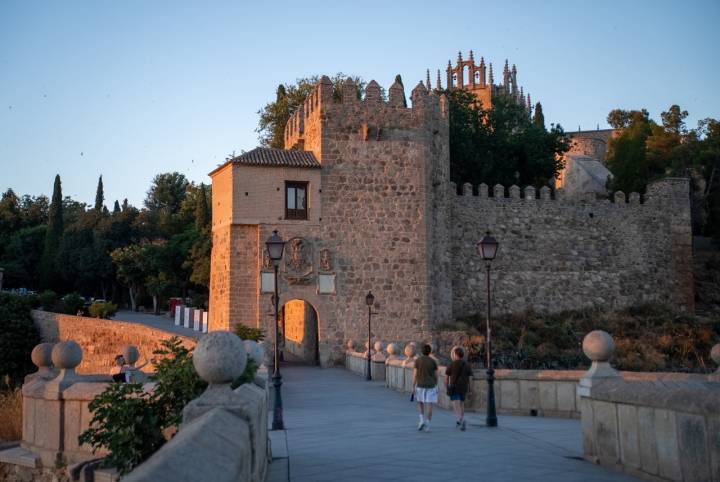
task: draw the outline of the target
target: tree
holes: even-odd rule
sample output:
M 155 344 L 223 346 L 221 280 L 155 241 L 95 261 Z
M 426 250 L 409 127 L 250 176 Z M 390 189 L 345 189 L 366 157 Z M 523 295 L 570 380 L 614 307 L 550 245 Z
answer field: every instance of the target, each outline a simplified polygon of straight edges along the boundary
M 52 288 L 56 283 L 57 277 L 55 264 L 57 252 L 63 232 L 64 226 L 62 189 L 60 176 L 56 174 L 54 185 L 53 193 L 48 216 L 48 226 L 46 232 L 45 244 L 41 264 L 41 288 Z
M 461 89 L 445 90 L 450 105 L 450 178 L 459 185 L 468 182 L 474 184 L 484 183 L 490 185 L 498 183 L 505 185 L 545 185 L 560 172 L 563 166 L 561 156 L 570 147 L 561 126 L 555 125 L 548 131 L 532 122 L 523 106 L 519 105 L 511 96 L 502 94 L 494 96 L 492 109 L 486 110 L 478 105 L 472 93 Z
M 110 255 L 117 268 L 117 275 L 119 280 L 127 286 L 130 298 L 132 311 L 137 311 L 137 296 L 146 279 L 147 269 L 142 245 L 134 244 L 113 250 Z
M 115 200 L 113 210 L 113 214 L 117 214 L 121 212 L 120 204 L 119 204 L 118 200 Z
M 679 105 L 671 105 L 668 111 L 661 113 L 662 124 L 665 129 L 673 133 L 678 134 L 686 132 L 684 119 L 688 116 L 688 112 L 680 109 Z
M 545 121 L 541 103 L 537 102 L 534 109 L 533 124 L 537 127 L 544 130 L 545 128 Z
M 406 107 L 407 107 L 407 102 L 406 97 L 404 93 L 404 85 L 400 74 L 397 74 L 395 78 L 395 82 L 399 83 L 402 87 L 403 85 L 403 106 Z
M 101 213 L 103 209 L 104 205 L 104 191 L 103 187 L 102 174 L 99 178 L 96 193 L 94 208 L 97 213 Z
M 634 192 L 643 192 L 646 185 L 653 173 L 647 158 L 646 142 L 652 131 L 649 123 L 642 116 L 638 116 L 625 127 L 621 135 L 611 140 L 608 147 L 607 162 L 608 168 L 613 174 L 613 179 L 610 186 L 613 191 L 620 190 L 627 193 Z
M 208 205 L 205 185 L 201 183 L 197 194 L 197 198 L 195 211 L 194 215 L 195 219 L 195 227 L 197 231 L 202 231 L 208 223 Z
M 255 131 L 259 133 L 259 141 L 262 146 L 280 149 L 284 148 L 284 133 L 285 127 L 290 117 L 298 108 L 302 106 L 307 96 L 313 89 L 319 80 L 319 75 L 298 79 L 294 84 L 282 84 L 277 87 L 275 101 L 268 103 L 258 111 L 259 117 L 258 127 Z M 358 88 L 358 97 L 364 92 L 365 82 L 358 76 L 347 76 L 341 72 L 331 78 L 334 87 L 333 96 L 338 101 L 342 94 L 342 84 L 349 77 L 353 80 Z
M 607 121 L 610 126 L 616 129 L 622 129 L 629 126 L 631 123 L 648 122 L 649 120 L 649 113 L 645 108 L 639 111 L 635 110 L 630 110 L 614 109 L 608 114 Z

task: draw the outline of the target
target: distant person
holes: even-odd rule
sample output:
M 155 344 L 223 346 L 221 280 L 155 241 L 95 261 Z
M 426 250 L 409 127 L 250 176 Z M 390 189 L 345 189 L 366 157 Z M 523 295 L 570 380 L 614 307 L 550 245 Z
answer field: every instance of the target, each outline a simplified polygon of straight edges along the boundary
M 451 353 L 452 362 L 446 369 L 446 375 L 445 379 L 448 393 L 453 405 L 453 409 L 456 416 L 456 427 L 462 431 L 466 431 L 466 423 L 464 417 L 464 402 L 470 390 L 470 381 L 472 377 L 472 370 L 470 366 L 464 359 L 464 350 L 460 347 L 454 347 Z
M 115 358 L 115 366 L 112 367 L 111 372 L 112 377 L 115 382 L 129 383 L 129 373 L 127 370 L 125 359 L 123 355 L 117 355 Z
M 432 417 L 432 404 L 437 403 L 438 395 L 437 386 L 438 366 L 434 359 L 429 357 L 432 350 L 430 345 L 424 344 L 421 350 L 422 355 L 416 359 L 413 371 L 413 382 L 414 392 L 419 414 L 418 431 L 429 431 L 430 424 Z M 427 417 L 425 414 L 425 408 L 427 408 Z

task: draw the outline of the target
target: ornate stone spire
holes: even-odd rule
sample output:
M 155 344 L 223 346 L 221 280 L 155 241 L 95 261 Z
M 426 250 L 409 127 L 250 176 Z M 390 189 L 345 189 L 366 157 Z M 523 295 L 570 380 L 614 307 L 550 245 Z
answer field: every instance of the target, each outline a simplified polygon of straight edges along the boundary
M 437 90 L 441 90 L 441 76 L 440 69 L 437 69 L 436 88 Z
M 493 86 L 494 84 L 494 78 L 492 62 L 490 62 L 489 65 L 489 82 L 490 86 Z
M 469 55 L 469 60 L 474 63 L 474 55 L 472 50 L 470 50 Z
M 428 68 L 426 71 L 426 87 L 429 92 L 431 90 L 430 73 Z

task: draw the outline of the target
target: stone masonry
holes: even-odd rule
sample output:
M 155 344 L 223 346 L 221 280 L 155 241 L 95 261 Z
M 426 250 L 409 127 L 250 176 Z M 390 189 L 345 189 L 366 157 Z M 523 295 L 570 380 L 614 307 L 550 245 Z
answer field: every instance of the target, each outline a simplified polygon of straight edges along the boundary
M 693 298 L 688 182 L 683 179 L 665 180 L 650 187 L 643 204 L 638 194 L 616 193 L 615 202 L 556 198 L 549 188 L 527 189 L 479 186 L 475 197 L 471 185 L 463 185 L 461 196 L 449 181 L 448 113 L 445 98 L 430 91 L 421 83 L 411 91 L 411 107 L 403 107 L 403 86 L 395 82 L 388 90 L 388 100 L 383 100 L 379 85 L 371 80 L 361 101 L 352 82 L 344 84 L 340 101 L 333 99 L 333 84 L 324 76 L 286 125 L 285 150 L 259 148 L 232 159 L 213 172 L 213 242 L 210 295 L 210 330 L 230 329 L 236 322 L 263 328 L 271 341 L 273 335 L 272 268 L 263 245 L 274 229 L 287 241 L 279 278 L 280 307 L 292 300 L 302 300 L 315 308 L 320 361 L 324 366 L 342 360 L 345 339 L 367 339 L 367 308 L 364 297 L 371 289 L 376 298 L 373 337 L 389 342 L 430 339 L 437 324 L 484 309 L 484 268 L 473 246 L 489 229 L 500 242 L 500 251 L 493 265 L 495 307 L 504 312 L 526 310 L 556 311 L 591 306 L 618 307 L 647 302 L 665 302 L 691 310 Z M 288 182 L 305 184 L 303 219 L 288 215 Z

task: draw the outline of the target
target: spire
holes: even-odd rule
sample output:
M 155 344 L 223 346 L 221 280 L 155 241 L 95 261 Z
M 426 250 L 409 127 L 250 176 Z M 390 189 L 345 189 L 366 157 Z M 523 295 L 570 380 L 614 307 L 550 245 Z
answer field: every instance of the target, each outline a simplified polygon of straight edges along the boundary
M 503 85 L 505 88 L 506 93 L 509 93 L 510 73 L 509 70 L 508 61 L 506 58 L 503 71 Z
M 484 57 L 481 56 L 480 66 L 483 67 L 485 66 Z
M 494 85 L 494 79 L 492 62 L 490 62 L 489 65 L 489 83 L 491 87 Z
M 457 61 L 458 65 L 462 63 L 463 59 L 462 60 L 462 55 L 461 51 L 458 51 L 458 57 Z
M 470 50 L 469 55 L 469 60 L 474 63 L 474 55 L 472 50 Z
M 517 72 L 516 65 L 514 64 L 512 65 L 511 74 L 511 89 L 513 96 L 517 97 L 518 93 L 517 80 Z
M 523 90 L 523 87 L 520 87 L 520 89 L 519 102 L 522 107 L 525 107 L 525 98 Z
M 528 114 L 531 115 L 532 113 L 532 109 L 531 98 L 530 93 L 527 93 L 527 104 Z
M 430 73 L 429 69 L 427 69 L 426 72 L 426 87 L 429 92 L 431 90 Z
M 437 90 L 441 90 L 441 78 L 440 69 L 438 69 L 437 72 L 436 84 L 436 88 Z

